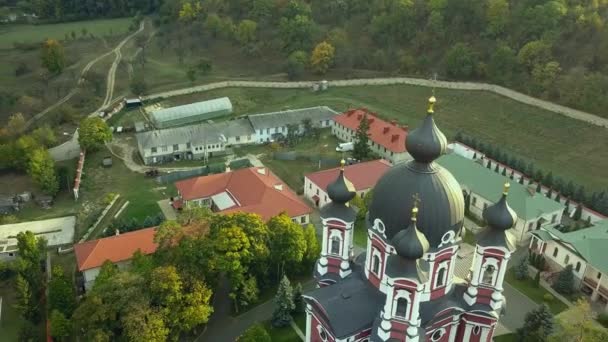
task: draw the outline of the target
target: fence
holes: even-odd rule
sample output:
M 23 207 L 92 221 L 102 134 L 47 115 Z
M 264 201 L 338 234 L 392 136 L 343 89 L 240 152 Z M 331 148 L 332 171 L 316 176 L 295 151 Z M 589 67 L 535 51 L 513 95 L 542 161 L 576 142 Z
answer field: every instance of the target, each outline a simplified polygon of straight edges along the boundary
M 317 154 L 301 153 L 294 151 L 286 151 L 284 152 L 277 152 L 273 153 L 273 159 L 278 160 L 290 161 L 294 161 L 298 159 L 303 160 L 307 160 L 313 163 L 319 164 L 321 168 L 327 168 L 336 167 L 340 165 L 340 159 L 332 157 L 328 157 L 321 154 Z

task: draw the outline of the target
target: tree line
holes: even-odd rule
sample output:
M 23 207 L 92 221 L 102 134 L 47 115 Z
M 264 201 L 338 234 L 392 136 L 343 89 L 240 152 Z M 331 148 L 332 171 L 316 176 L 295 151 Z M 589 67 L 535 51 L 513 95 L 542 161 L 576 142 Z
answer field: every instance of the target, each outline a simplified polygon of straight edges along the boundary
M 72 21 L 99 18 L 118 17 L 131 16 L 139 13 L 148 14 L 158 10 L 162 0 L 124 0 L 102 1 L 62 0 L 25 0 L 21 1 L 5 0 L 3 5 L 15 8 L 24 13 L 29 14 L 34 14 L 43 21 L 49 22 Z
M 207 46 L 209 41 L 218 40 L 231 41 L 242 49 L 243 55 L 259 57 L 268 51 L 281 51 L 285 59 L 286 70 L 291 77 L 298 77 L 307 69 L 322 74 L 334 67 L 344 70 L 368 69 L 430 78 L 436 72 L 442 79 L 483 80 L 513 88 L 523 92 L 603 115 L 608 102 L 608 26 L 604 24 L 608 9 L 608 3 L 602 1 L 576 2 L 561 0 L 486 0 L 386 0 L 380 1 L 346 0 L 240 0 L 206 1 L 183 0 L 179 1 L 165 1 L 160 7 L 157 23 L 162 26 L 160 36 L 166 33 L 177 46 L 176 53 L 182 53 L 190 44 Z
M 536 191 L 541 193 L 541 184 L 549 189 L 545 195 L 549 198 L 559 201 L 564 198 L 567 202 L 566 206 L 569 206 L 570 199 L 583 204 L 587 207 L 604 215 L 608 215 L 608 195 L 605 190 L 600 191 L 596 191 L 589 195 L 585 192 L 585 187 L 581 185 L 576 186 L 571 180 L 567 181 L 560 177 L 554 176 L 552 171 L 546 172 L 539 168 L 536 168 L 533 162 L 527 162 L 523 159 L 504 151 L 498 146 L 476 140 L 476 138 L 465 135 L 461 132 L 457 132 L 454 139 L 481 152 L 487 157 L 520 172 L 529 179 L 528 185 L 536 183 L 537 188 Z M 514 179 L 514 172 L 507 173 L 503 168 L 502 175 Z M 486 166 L 491 169 L 492 162 L 488 160 Z M 520 184 L 524 184 L 524 180 L 522 176 L 518 181 Z M 495 171 L 499 172 L 499 165 L 495 164 Z M 477 159 L 476 152 L 472 158 Z M 578 215 L 580 220 L 580 212 Z

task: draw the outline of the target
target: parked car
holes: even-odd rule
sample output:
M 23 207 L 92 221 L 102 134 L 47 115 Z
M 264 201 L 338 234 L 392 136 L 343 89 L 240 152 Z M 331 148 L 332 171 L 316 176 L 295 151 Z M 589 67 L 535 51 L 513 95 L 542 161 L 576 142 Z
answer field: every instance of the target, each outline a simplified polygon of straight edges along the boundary
M 338 152 L 342 152 L 353 151 L 354 147 L 354 143 L 352 142 L 349 142 L 345 143 L 341 143 L 336 147 L 336 151 Z

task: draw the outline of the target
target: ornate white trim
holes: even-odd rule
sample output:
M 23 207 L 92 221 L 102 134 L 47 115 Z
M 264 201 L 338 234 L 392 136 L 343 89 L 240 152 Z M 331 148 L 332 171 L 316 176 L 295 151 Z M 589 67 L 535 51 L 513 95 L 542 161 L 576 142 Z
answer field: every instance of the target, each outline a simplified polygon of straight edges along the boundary
M 385 231 L 386 228 L 384 223 L 383 223 L 381 219 L 377 218 L 375 218 L 372 227 L 372 229 L 376 231 L 386 239 L 387 237 Z

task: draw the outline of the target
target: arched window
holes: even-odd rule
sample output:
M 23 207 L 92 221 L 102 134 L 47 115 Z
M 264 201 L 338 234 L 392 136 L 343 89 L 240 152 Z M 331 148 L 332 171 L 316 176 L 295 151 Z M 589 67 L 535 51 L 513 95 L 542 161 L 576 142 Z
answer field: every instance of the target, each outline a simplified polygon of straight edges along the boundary
M 396 304 L 395 316 L 399 317 L 400 318 L 406 319 L 406 316 L 408 307 L 408 303 L 406 299 L 402 297 L 397 299 Z
M 318 329 L 319 336 L 323 342 L 326 342 L 328 340 L 328 336 L 326 331 L 325 330 L 321 325 L 317 325 L 317 331 Z
M 577 262 L 575 270 L 577 271 L 575 272 L 579 272 L 581 268 L 581 263 L 579 262 Z
M 431 335 L 431 340 L 434 342 L 438 341 L 442 338 L 445 333 L 445 329 L 441 328 L 437 330 Z
M 448 263 L 444 263 L 440 264 L 437 270 L 435 281 L 435 288 L 445 286 L 448 267 Z
M 484 268 L 484 271 L 482 279 L 482 283 L 488 284 L 490 285 L 494 285 L 493 281 L 494 279 L 494 272 L 496 271 L 494 266 L 492 265 L 488 265 L 488 266 Z
M 570 257 L 569 259 L 569 255 L 566 255 L 564 259 L 564 264 L 567 265 L 569 261 Z
M 474 325 L 473 331 L 472 331 L 474 335 L 479 335 L 481 331 L 481 327 L 477 325 L 475 327 Z
M 372 259 L 372 272 L 377 275 L 379 274 L 380 261 L 380 257 L 378 255 L 374 255 Z
M 336 255 L 340 255 L 341 240 L 339 236 L 333 236 L 331 239 L 331 248 L 330 253 Z
M 555 247 L 553 253 L 553 257 L 557 257 L 558 253 L 558 249 L 559 248 Z

